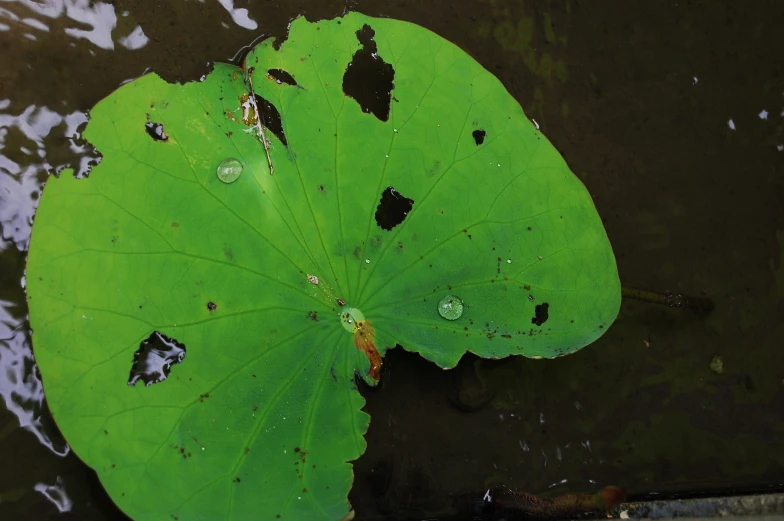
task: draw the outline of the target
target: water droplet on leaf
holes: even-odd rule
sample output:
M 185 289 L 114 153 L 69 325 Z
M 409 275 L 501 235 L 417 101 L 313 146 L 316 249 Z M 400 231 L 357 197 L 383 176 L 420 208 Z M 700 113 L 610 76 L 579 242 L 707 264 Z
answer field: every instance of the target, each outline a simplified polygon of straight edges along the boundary
M 338 312 L 341 323 L 346 330 L 354 334 L 358 324 L 366 320 L 363 314 L 359 309 L 355 308 L 343 307 Z
M 459 297 L 450 294 L 441 299 L 438 305 L 438 313 L 444 318 L 448 320 L 456 320 L 462 316 L 464 307 L 463 302 Z
M 223 182 L 228 184 L 236 181 L 242 172 L 243 168 L 241 163 L 237 159 L 230 158 L 221 162 L 217 169 L 217 177 Z

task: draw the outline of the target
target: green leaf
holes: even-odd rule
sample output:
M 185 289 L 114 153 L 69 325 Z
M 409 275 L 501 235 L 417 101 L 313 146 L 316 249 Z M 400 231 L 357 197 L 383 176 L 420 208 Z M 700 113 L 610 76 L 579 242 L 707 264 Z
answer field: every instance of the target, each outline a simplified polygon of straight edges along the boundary
M 176 86 L 151 73 L 122 87 L 93 108 L 85 136 L 104 156 L 87 180 L 64 174 L 48 183 L 36 217 L 26 275 L 35 350 L 50 407 L 71 448 L 96 472 L 116 503 L 134 519 L 340 519 L 350 512 L 347 496 L 353 480 L 351 462 L 363 453 L 368 419 L 354 380 L 355 373 L 375 384 L 384 352 L 398 343 L 448 369 L 468 350 L 484 357 L 552 357 L 571 353 L 598 338 L 616 317 L 621 291 L 611 248 L 589 194 L 499 81 L 458 48 L 425 30 L 405 22 L 354 15 L 313 24 L 299 18 L 278 51 L 268 39 L 247 56 L 245 69 L 219 63 L 203 81 Z M 260 134 L 255 105 L 262 110 L 269 160 Z M 270 117 L 271 106 L 280 114 L 280 126 Z

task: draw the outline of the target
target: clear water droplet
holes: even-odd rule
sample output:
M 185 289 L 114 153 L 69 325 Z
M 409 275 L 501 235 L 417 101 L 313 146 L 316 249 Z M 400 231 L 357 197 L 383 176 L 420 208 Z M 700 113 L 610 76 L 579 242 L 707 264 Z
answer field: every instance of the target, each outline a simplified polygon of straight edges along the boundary
M 448 320 L 456 320 L 462 316 L 464 308 L 463 300 L 458 297 L 450 294 L 441 299 L 438 305 L 438 313 L 444 318 Z
M 225 183 L 231 183 L 237 180 L 243 169 L 242 165 L 237 159 L 229 158 L 220 163 L 220 164 L 217 168 L 217 175 L 220 180 Z
M 358 325 L 360 325 L 365 319 L 363 313 L 358 309 L 345 306 L 338 311 L 338 314 L 342 325 L 347 331 L 354 333 Z

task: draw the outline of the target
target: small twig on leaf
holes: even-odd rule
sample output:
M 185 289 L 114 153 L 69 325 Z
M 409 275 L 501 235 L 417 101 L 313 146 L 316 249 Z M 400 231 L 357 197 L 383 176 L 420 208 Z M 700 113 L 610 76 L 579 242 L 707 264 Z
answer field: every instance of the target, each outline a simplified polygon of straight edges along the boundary
M 264 132 L 261 120 L 261 113 L 256 103 L 255 92 L 252 81 L 252 77 L 253 67 L 247 70 L 247 76 L 250 89 L 250 93 L 249 100 L 256 114 L 256 125 L 264 147 L 270 171 L 270 175 L 274 175 L 274 170 L 269 151 L 269 145 Z

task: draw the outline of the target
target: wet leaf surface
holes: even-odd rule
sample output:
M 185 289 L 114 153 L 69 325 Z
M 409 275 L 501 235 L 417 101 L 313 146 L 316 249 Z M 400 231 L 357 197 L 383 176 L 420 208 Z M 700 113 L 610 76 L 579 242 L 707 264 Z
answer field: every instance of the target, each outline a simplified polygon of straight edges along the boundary
M 353 15 L 314 24 L 298 18 L 279 50 L 267 39 L 246 57 L 249 82 L 241 68 L 218 64 L 202 83 L 168 84 L 152 73 L 126 85 L 95 106 L 84 136 L 104 157 L 86 180 L 65 173 L 48 183 L 37 214 L 28 264 L 28 290 L 36 355 L 53 415 L 75 452 L 96 471 L 115 502 L 134 519 L 238 518 L 339 519 L 348 513 L 353 461 L 364 451 L 368 421 L 353 375 L 375 384 L 385 351 L 398 344 L 448 369 L 468 350 L 484 357 L 553 357 L 573 352 L 600 337 L 618 313 L 620 289 L 612 251 L 589 194 L 498 81 L 458 48 L 411 23 Z M 127 386 L 136 350 L 155 333 L 187 347 L 187 353 L 156 386 Z M 367 98 L 344 93 L 356 56 L 379 66 Z M 376 221 L 380 196 L 388 186 L 406 195 L 403 219 L 388 227 Z M 252 100 L 262 99 L 280 127 L 257 117 Z M 296 79 L 296 86 L 266 77 L 277 69 Z M 263 127 L 275 173 L 270 172 L 259 126 Z M 438 304 L 449 295 L 458 295 L 445 314 Z M 388 105 L 388 113 L 362 104 L 380 100 Z M 394 84 L 391 94 L 375 87 Z

